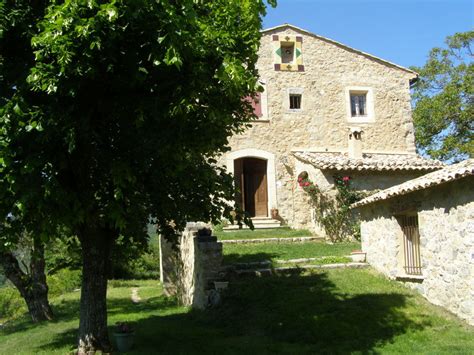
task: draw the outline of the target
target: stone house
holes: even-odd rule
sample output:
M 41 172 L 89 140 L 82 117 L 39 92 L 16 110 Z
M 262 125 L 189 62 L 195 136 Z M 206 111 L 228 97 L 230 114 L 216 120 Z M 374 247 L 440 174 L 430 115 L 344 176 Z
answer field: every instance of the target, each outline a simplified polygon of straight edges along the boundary
M 367 253 L 367 260 L 372 266 L 392 279 L 397 279 L 417 290 L 431 302 L 444 307 L 474 325 L 474 159 L 470 159 L 379 192 L 354 204 L 353 208 L 359 211 L 361 220 L 362 250 Z
M 230 139 L 231 151 L 222 157 L 220 162 L 233 174 L 241 193 L 236 202 L 254 218 L 254 225 L 277 226 L 280 222 L 296 228 L 318 229 L 307 197 L 297 184 L 297 175 L 305 170 L 322 190 L 332 190 L 334 174 L 344 174 L 352 177 L 354 187 L 365 190 L 384 189 L 442 167 L 441 162 L 423 159 L 415 153 L 414 132 L 411 114 L 410 86 L 417 78 L 417 74 L 411 70 L 291 25 L 287 24 L 263 30 L 257 65 L 264 90 L 254 104 L 255 112 L 258 117 L 247 131 Z M 278 209 L 278 221 L 272 220 L 272 211 Z

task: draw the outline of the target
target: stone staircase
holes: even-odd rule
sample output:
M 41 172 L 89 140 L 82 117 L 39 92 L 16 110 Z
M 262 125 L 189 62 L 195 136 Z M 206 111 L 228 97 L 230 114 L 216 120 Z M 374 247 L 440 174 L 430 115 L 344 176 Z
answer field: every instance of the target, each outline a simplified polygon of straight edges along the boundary
M 253 217 L 252 220 L 255 229 L 272 229 L 279 228 L 281 227 L 281 223 L 279 220 L 273 219 L 270 217 Z M 224 231 L 232 231 L 240 229 L 238 228 L 240 227 L 236 224 L 232 224 L 234 225 L 230 225 L 223 228 Z M 249 227 L 245 225 L 242 225 L 242 229 L 249 229 Z

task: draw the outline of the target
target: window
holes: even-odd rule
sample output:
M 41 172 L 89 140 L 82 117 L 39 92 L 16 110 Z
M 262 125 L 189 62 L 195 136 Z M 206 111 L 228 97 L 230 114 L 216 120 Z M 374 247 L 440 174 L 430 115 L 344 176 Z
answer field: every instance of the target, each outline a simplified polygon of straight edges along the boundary
M 300 94 L 291 94 L 289 95 L 290 103 L 289 108 L 292 109 L 301 109 L 301 103 L 302 95 Z
M 370 123 L 375 121 L 374 116 L 374 102 L 373 97 L 374 97 L 372 88 L 368 87 L 360 87 L 350 87 L 346 88 L 346 94 L 347 118 L 348 122 L 353 123 Z
M 352 94 L 351 92 L 350 96 L 351 106 L 351 113 L 352 117 L 365 116 L 367 116 L 367 105 L 366 94 L 364 93 Z
M 281 62 L 285 64 L 289 63 L 293 63 L 294 59 L 294 43 L 292 42 L 282 42 L 281 45 Z
M 402 215 L 398 217 L 398 220 L 402 230 L 403 235 L 402 235 L 403 265 L 403 269 L 406 275 L 422 275 L 420 249 L 420 238 L 418 224 L 418 218 L 416 214 L 414 215 Z
M 273 42 L 274 60 L 274 69 L 277 71 L 295 71 L 299 72 L 304 71 L 304 68 L 302 56 L 302 49 L 303 37 L 283 34 L 284 35 L 272 35 Z

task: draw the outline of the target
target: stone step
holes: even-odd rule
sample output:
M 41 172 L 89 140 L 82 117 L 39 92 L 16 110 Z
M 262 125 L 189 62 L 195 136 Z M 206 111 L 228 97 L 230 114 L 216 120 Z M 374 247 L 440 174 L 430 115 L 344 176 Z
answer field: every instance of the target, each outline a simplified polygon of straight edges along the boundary
M 280 228 L 282 223 L 278 220 L 273 219 L 269 217 L 256 217 L 251 219 L 255 229 L 267 229 Z M 230 225 L 223 228 L 224 231 L 232 231 L 242 229 L 249 229 L 249 227 L 243 224 L 241 229 L 237 224 L 232 224 L 234 225 Z
M 220 240 L 218 241 L 224 244 L 239 244 L 262 243 L 299 243 L 306 242 L 325 241 L 324 237 L 295 237 L 291 238 L 267 238 L 243 239 L 239 239 Z

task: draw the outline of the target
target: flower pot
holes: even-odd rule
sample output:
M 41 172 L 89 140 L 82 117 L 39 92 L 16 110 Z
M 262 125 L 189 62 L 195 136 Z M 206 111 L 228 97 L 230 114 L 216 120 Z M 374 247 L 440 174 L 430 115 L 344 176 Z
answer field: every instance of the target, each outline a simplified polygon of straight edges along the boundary
M 119 352 L 126 352 L 130 350 L 133 346 L 134 342 L 134 333 L 132 332 L 130 333 L 114 333 L 114 335 L 116 342 L 117 348 Z
M 279 210 L 275 208 L 272 208 L 271 211 L 271 218 L 274 219 L 278 219 L 279 217 Z

